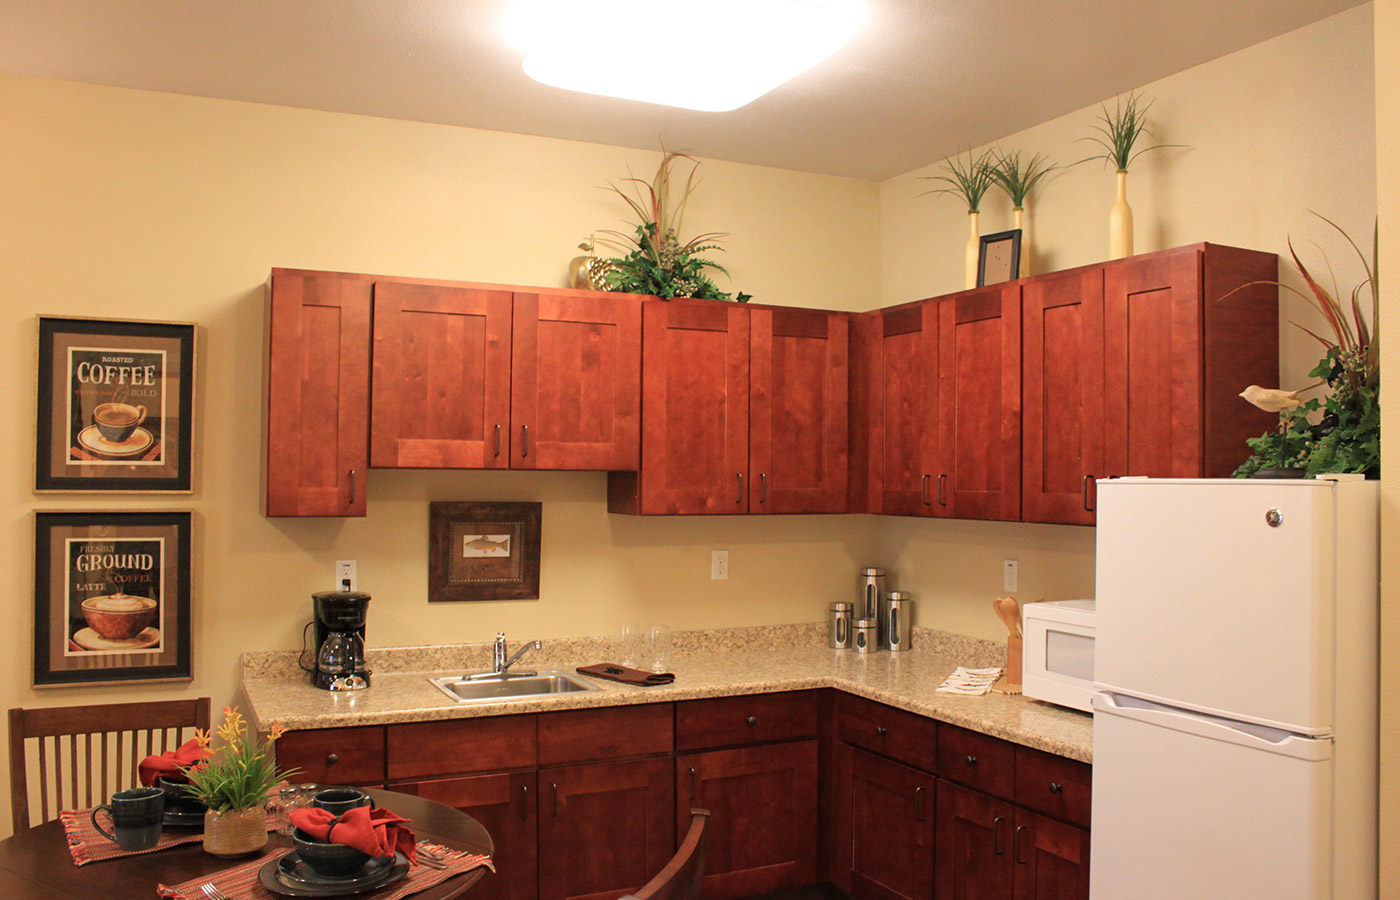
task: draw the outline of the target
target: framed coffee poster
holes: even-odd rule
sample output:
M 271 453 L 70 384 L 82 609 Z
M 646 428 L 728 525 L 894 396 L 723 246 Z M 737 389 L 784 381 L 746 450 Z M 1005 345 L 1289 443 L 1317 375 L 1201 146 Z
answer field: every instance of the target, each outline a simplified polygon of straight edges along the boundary
M 63 512 L 36 512 L 35 559 L 35 618 L 34 686 L 186 680 L 192 677 L 190 615 L 191 512 L 185 511 L 117 512 Z
M 539 565 L 542 507 L 541 503 L 432 502 L 430 509 L 429 602 L 518 599 L 539 599 Z
M 195 328 L 193 324 L 39 316 L 36 492 L 156 492 L 187 493 L 191 491 L 191 446 L 195 356 Z

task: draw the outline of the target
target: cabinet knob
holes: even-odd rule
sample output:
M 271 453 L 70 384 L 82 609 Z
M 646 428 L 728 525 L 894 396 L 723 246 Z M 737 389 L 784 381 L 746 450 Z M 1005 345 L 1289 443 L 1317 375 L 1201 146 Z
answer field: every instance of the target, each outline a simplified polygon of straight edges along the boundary
M 1059 795 L 1062 791 L 1062 784 L 1053 782 L 1048 785 L 1049 793 Z
M 326 766 L 332 766 L 338 763 L 339 759 L 338 754 L 332 753 L 327 755 L 326 760 Z
M 750 726 L 756 726 L 758 722 L 757 716 L 748 716 L 746 720 L 746 724 Z
M 965 765 L 970 766 L 976 765 L 978 761 L 978 757 L 970 754 L 965 756 Z
M 876 726 L 876 732 L 877 736 L 883 736 L 887 735 L 888 731 L 887 727 L 883 726 Z

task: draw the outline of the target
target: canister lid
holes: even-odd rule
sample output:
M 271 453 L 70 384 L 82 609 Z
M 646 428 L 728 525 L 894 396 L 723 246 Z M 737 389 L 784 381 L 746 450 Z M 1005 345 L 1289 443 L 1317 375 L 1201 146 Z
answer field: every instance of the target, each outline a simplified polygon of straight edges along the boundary
M 834 611 L 849 611 L 853 609 L 853 604 L 845 601 L 836 601 L 829 604 L 829 610 Z
M 874 618 L 861 618 L 854 621 L 855 628 L 870 628 L 872 629 L 877 627 L 877 620 Z
M 860 574 L 863 576 L 884 576 L 886 573 L 885 569 L 876 567 L 869 567 L 862 569 Z
M 904 591 L 891 591 L 886 594 L 889 601 L 907 601 L 911 599 L 911 595 L 910 592 Z

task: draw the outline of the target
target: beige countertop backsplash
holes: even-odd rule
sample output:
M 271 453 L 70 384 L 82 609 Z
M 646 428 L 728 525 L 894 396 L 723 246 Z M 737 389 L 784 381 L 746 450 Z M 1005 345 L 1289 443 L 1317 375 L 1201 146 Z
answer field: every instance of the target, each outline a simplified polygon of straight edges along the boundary
M 640 687 L 584 677 L 601 691 L 481 704 L 456 704 L 427 682 L 428 676 L 489 670 L 493 646 L 487 643 L 375 649 L 366 651 L 373 686 L 365 691 L 329 692 L 311 687 L 294 651 L 249 652 L 242 655 L 242 691 L 251 721 L 263 730 L 273 721 L 296 730 L 517 714 L 829 687 L 1051 753 L 1086 762 L 1092 762 L 1092 716 L 1021 697 L 997 693 L 972 697 L 936 693 L 935 688 L 956 666 L 1003 665 L 1004 644 L 916 626 L 913 650 L 895 654 L 880 652 L 866 656 L 827 648 L 824 623 L 677 632 L 673 638 L 671 668 L 677 679 L 672 685 Z M 519 662 L 520 669 L 564 669 L 617 660 L 617 640 L 603 637 L 549 639 Z

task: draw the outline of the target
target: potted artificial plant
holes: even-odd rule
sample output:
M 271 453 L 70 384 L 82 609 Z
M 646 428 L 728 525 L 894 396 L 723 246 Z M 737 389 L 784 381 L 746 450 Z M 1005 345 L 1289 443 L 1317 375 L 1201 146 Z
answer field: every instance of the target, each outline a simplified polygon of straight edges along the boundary
M 216 750 L 212 748 L 212 738 L 206 730 L 195 733 L 206 756 L 203 761 L 184 770 L 190 784 L 184 790 L 208 806 L 204 821 L 204 850 L 213 855 L 223 857 L 239 856 L 259 851 L 267 842 L 266 802 L 269 790 L 294 774 L 296 770 L 278 770 L 274 757 L 274 745 L 284 731 L 274 722 L 266 741 L 251 733 L 236 707 L 223 707 L 224 721 L 216 732 L 223 744 Z
M 1110 259 L 1124 258 L 1133 255 L 1133 220 L 1132 211 L 1126 200 L 1126 180 L 1130 164 L 1143 154 L 1153 150 L 1183 145 L 1159 144 L 1134 150 L 1139 139 L 1143 134 L 1152 135 L 1147 126 L 1146 115 L 1153 101 L 1142 104 L 1140 95 L 1131 93 L 1115 101 L 1115 109 L 1111 112 L 1103 105 L 1099 124 L 1095 125 L 1096 134 L 1080 139 L 1094 142 L 1104 148 L 1104 153 L 1088 157 L 1085 161 L 1100 159 L 1115 164 L 1117 175 L 1117 196 L 1110 213 Z

